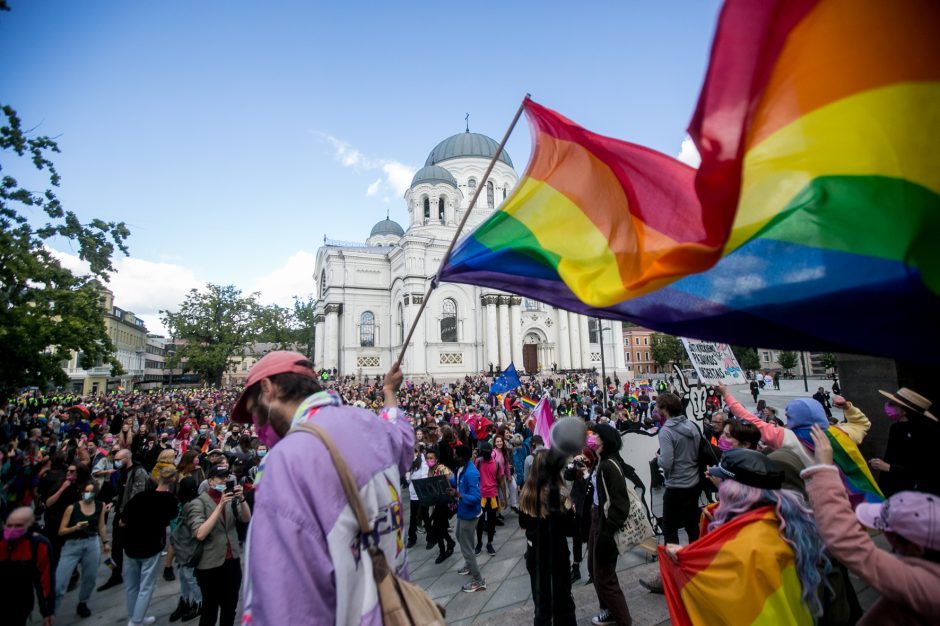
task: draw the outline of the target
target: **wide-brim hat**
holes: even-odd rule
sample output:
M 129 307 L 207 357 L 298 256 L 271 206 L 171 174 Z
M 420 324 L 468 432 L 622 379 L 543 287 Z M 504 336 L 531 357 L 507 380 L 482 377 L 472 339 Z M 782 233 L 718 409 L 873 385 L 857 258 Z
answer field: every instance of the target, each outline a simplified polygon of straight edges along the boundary
M 894 393 L 883 390 L 879 390 L 880 394 L 892 402 L 902 407 L 913 411 L 935 421 L 940 421 L 937 417 L 928 410 L 933 405 L 930 400 L 908 388 L 904 387 Z

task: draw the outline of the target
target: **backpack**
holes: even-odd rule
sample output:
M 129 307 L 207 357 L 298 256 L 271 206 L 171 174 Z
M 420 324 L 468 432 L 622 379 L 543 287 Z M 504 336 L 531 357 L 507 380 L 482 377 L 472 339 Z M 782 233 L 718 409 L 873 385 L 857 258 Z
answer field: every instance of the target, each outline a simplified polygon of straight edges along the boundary
M 184 567 L 195 568 L 201 559 L 204 547 L 204 541 L 198 540 L 187 522 L 182 518 L 170 535 L 170 542 L 174 549 L 174 560 Z
M 444 610 L 433 602 L 424 590 L 396 576 L 388 564 L 384 553 L 377 545 L 372 543 L 372 529 L 359 496 L 356 481 L 332 440 L 324 429 L 318 425 L 310 422 L 305 422 L 295 426 L 293 430 L 304 431 L 320 438 L 329 452 L 351 508 L 359 524 L 361 546 L 365 548 L 372 562 L 374 578 L 382 614 L 382 623 L 388 626 L 445 626 Z

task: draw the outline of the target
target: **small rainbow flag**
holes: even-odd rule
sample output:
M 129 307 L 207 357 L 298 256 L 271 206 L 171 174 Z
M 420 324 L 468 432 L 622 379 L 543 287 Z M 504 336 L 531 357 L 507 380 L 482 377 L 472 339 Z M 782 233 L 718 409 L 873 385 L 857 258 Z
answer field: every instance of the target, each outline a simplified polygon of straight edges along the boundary
M 924 333 L 940 316 L 940 152 L 940 16 L 934 0 L 887 2 L 882 0 L 727 0 L 721 13 L 706 77 L 689 130 L 703 158 L 697 173 L 663 154 L 594 134 L 531 100 L 524 104 L 535 142 L 530 164 L 511 197 L 457 246 L 438 279 L 503 289 L 587 315 L 631 321 L 670 334 L 738 344 L 863 353 L 923 361 L 940 359 L 940 333 Z M 872 302 L 892 302 L 892 307 L 872 306 Z M 834 306 L 852 315 L 833 315 Z
M 802 585 L 797 575 L 794 552 L 779 534 L 779 522 L 773 507 L 767 506 L 742 514 L 678 551 L 678 564 L 667 554 L 664 546 L 659 546 L 659 561 L 666 598 L 672 622 L 675 626 L 749 625 L 766 626 L 781 624 L 813 626 L 814 618 L 802 600 Z
M 831 426 L 825 431 L 833 450 L 833 461 L 838 468 L 848 496 L 853 508 L 864 502 L 879 503 L 884 501 L 885 497 L 871 473 L 865 460 L 854 441 L 843 431 L 836 426 Z M 814 446 L 812 439 L 807 432 L 798 432 L 797 435 L 803 445 L 812 453 Z
M 534 408 L 537 404 L 539 402 L 535 400 L 528 396 L 521 396 L 521 400 L 524 405 L 530 408 Z

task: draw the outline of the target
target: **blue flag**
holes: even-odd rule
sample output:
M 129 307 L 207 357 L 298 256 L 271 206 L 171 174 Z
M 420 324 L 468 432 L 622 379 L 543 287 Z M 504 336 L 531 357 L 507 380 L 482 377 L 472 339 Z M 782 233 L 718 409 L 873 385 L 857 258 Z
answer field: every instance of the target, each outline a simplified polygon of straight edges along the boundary
M 520 386 L 521 382 L 515 368 L 513 363 L 511 363 L 502 374 L 496 377 L 489 390 L 489 394 L 505 393 Z

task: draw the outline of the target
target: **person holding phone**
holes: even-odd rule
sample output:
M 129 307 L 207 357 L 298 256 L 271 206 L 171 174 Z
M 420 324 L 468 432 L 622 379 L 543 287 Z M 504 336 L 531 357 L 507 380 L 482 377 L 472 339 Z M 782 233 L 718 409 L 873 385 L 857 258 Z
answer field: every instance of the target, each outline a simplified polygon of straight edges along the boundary
M 227 465 L 211 466 L 207 472 L 208 491 L 186 505 L 183 511 L 183 516 L 192 529 L 196 539 L 203 542 L 203 553 L 194 571 L 202 594 L 202 609 L 199 626 L 211 626 L 218 623 L 224 626 L 230 626 L 234 623 L 242 577 L 239 541 L 237 531 L 236 514 L 244 524 L 250 522 L 251 514 L 241 486 L 236 484 Z
M 80 487 L 81 499 L 65 509 L 58 531 L 60 537 L 65 538 L 56 572 L 56 606 L 60 605 L 68 587 L 69 581 L 76 567 L 81 565 L 81 583 L 76 613 L 83 618 L 89 617 L 92 613 L 86 604 L 95 588 L 96 574 L 100 560 L 101 552 L 108 554 L 110 549 L 106 531 L 104 505 L 95 499 L 97 488 L 93 480 L 87 480 Z

